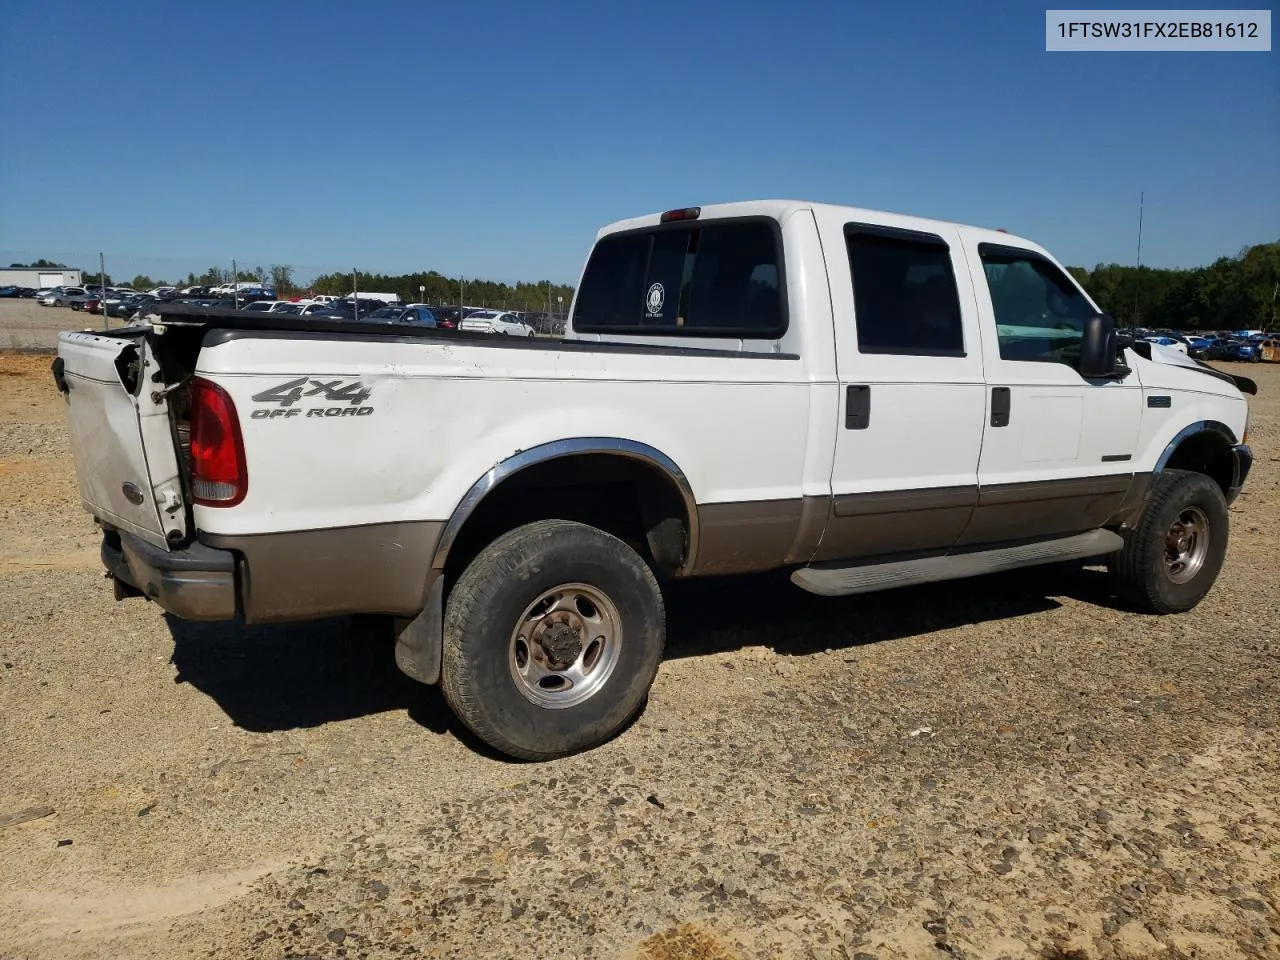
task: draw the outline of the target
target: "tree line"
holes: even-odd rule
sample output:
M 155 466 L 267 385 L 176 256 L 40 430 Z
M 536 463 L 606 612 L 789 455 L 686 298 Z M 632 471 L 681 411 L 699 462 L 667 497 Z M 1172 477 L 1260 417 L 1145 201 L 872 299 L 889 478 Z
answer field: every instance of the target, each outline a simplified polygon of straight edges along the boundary
M 1235 257 L 1223 257 L 1208 266 L 1188 269 L 1162 269 L 1098 263 L 1092 270 L 1076 267 L 1067 268 L 1106 313 L 1113 315 L 1120 326 L 1204 331 L 1246 329 L 1276 330 L 1280 322 L 1280 241 L 1246 247 Z

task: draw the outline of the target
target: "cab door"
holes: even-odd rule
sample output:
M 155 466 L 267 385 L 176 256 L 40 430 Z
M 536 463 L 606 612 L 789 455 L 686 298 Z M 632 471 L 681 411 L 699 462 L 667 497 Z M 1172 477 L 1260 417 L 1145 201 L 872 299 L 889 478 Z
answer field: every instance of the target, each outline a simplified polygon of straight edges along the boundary
M 978 470 L 979 498 L 973 517 L 960 540 L 961 545 L 991 544 L 1072 534 L 1100 527 L 1120 508 L 1133 476 L 1132 464 L 1142 413 L 1142 390 L 1136 373 L 1117 379 L 1085 380 L 1076 369 L 1085 321 L 1100 312 L 1070 276 L 1048 254 L 1029 245 L 1012 244 L 1006 234 L 960 228 L 974 281 L 982 338 L 988 409 Z
M 834 447 L 829 516 L 815 560 L 844 560 L 945 552 L 961 534 L 976 504 L 978 463 L 985 415 L 985 388 L 974 296 L 958 234 L 953 227 L 888 216 L 864 224 L 832 210 L 819 213 L 819 226 L 830 279 L 841 405 Z

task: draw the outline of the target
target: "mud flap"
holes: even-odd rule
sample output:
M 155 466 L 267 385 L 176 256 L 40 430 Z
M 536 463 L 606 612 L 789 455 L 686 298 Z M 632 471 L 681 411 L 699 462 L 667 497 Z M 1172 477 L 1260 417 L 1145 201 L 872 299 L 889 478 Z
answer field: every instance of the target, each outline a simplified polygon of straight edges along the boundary
M 442 658 L 443 634 L 443 597 L 444 577 L 442 571 L 432 571 L 436 576 L 428 591 L 427 602 L 422 611 L 412 620 L 398 619 L 393 622 L 396 633 L 395 660 L 398 668 L 409 677 L 425 684 L 435 684 L 439 682 Z

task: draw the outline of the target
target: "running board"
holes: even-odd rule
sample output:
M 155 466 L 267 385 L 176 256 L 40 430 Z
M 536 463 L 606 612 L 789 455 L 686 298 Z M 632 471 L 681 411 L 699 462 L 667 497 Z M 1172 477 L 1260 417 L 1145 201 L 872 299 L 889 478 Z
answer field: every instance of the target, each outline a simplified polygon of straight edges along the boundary
M 1086 559 L 1118 551 L 1123 545 L 1122 537 L 1110 531 L 1100 529 L 1068 537 L 997 549 L 903 561 L 855 566 L 825 566 L 800 568 L 792 573 L 791 581 L 806 591 L 823 596 L 842 596 L 890 589 L 932 582 L 964 578 L 1041 564 Z

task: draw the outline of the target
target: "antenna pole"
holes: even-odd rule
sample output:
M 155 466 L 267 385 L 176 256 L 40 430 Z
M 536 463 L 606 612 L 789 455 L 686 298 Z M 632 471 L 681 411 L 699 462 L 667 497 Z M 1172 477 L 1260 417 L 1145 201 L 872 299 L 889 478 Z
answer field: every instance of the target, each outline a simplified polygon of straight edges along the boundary
M 1132 327 L 1136 329 L 1138 325 L 1139 311 L 1140 278 L 1141 258 L 1141 248 L 1144 206 L 1145 194 L 1143 190 L 1140 194 L 1140 204 L 1137 249 L 1137 255 L 1135 271 L 1135 295 Z

